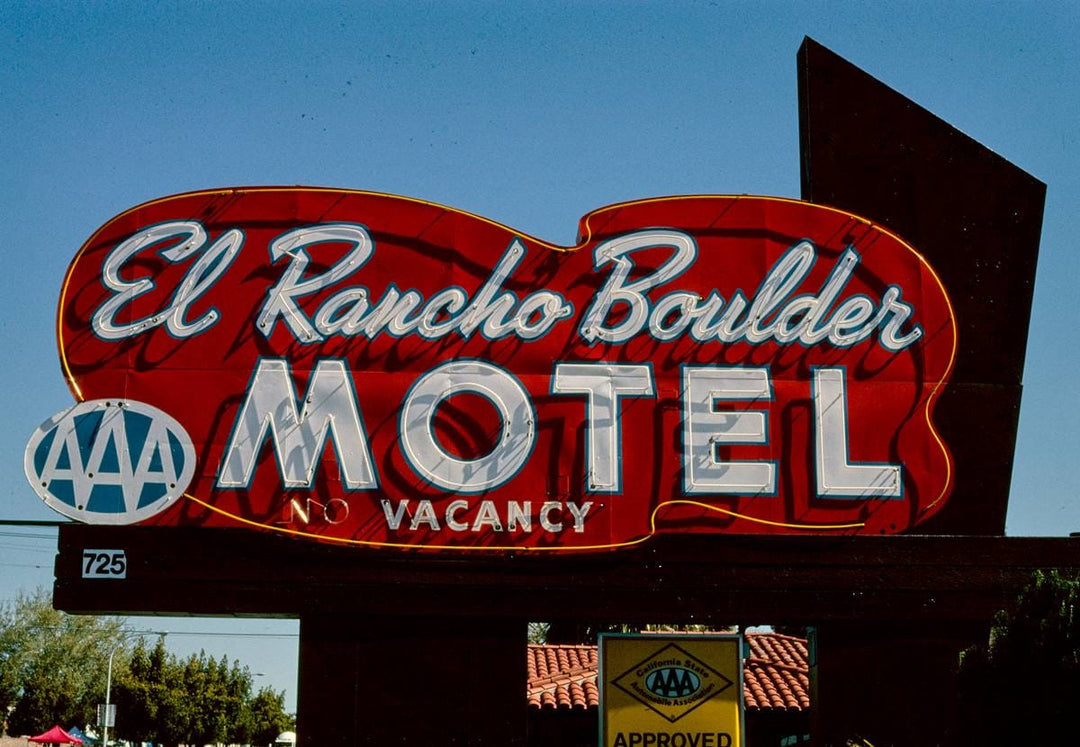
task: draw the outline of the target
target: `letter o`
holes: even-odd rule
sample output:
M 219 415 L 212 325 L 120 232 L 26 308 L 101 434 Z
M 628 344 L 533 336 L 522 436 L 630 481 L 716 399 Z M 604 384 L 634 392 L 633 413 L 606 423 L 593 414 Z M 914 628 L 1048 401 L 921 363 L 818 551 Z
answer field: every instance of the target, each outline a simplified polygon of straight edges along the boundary
M 400 418 L 400 432 L 403 452 L 409 465 L 419 477 L 445 490 L 462 493 L 477 493 L 499 487 L 513 478 L 529 458 L 535 443 L 536 419 L 530 397 L 522 385 L 512 374 L 486 362 L 463 359 L 442 364 L 421 376 L 406 396 Z M 498 411 L 502 420 L 499 440 L 488 454 L 471 460 L 461 459 L 447 452 L 438 442 L 431 424 L 437 409 L 444 400 L 458 393 L 472 393 L 485 397 Z
M 331 498 L 323 508 L 323 515 L 327 522 L 333 525 L 339 524 L 343 522 L 348 518 L 349 512 L 349 506 L 347 502 L 339 498 Z

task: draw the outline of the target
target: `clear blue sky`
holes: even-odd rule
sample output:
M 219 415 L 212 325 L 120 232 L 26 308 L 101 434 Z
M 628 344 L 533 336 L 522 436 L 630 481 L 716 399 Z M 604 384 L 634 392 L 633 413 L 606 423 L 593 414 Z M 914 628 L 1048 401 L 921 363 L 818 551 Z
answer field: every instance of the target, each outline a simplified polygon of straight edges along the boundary
M 1007 532 L 1011 535 L 1060 535 L 1080 529 L 1080 490 L 1071 478 L 1080 448 L 1080 397 L 1071 374 L 1080 364 L 1076 326 L 1080 257 L 1074 236 L 1080 203 L 1080 4 L 1071 2 L 911 3 L 778 2 L 490 3 L 213 3 L 7 2 L 0 4 L 0 342 L 7 363 L 0 370 L 0 519 L 56 519 L 30 490 L 21 473 L 26 439 L 44 419 L 73 403 L 59 370 L 54 338 L 55 307 L 64 270 L 83 241 L 114 214 L 149 199 L 193 189 L 263 184 L 300 184 L 376 190 L 423 198 L 478 213 L 548 240 L 571 243 L 581 213 L 626 199 L 681 193 L 751 193 L 799 196 L 795 52 L 808 34 L 1049 184 L 1025 378 L 1025 389 Z M 132 626 L 179 631 L 254 633 L 284 637 L 170 636 L 169 647 L 238 657 L 295 702 L 296 623 L 139 618 Z M 51 582 L 52 530 L 0 530 L 0 600 Z

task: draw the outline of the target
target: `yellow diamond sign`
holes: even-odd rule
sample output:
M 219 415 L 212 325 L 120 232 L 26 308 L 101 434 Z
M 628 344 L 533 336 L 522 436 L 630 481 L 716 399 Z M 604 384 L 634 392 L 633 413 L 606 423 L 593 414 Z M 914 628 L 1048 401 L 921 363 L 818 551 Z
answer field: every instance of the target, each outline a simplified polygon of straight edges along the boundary
M 733 685 L 732 680 L 676 644 L 671 643 L 656 651 L 612 681 L 616 686 L 672 723 L 676 721 Z
M 672 747 L 739 747 L 742 743 L 741 637 L 736 635 L 621 636 L 604 634 L 600 641 L 601 666 L 602 744 L 606 747 L 632 747 L 636 745 L 665 745 Z

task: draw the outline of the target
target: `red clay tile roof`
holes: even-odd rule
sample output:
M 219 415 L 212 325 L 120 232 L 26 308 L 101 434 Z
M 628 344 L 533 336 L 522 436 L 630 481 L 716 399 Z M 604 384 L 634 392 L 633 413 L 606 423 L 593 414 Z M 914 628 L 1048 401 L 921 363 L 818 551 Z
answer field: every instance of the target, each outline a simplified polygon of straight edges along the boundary
M 744 700 L 747 710 L 780 710 L 797 711 L 809 708 L 808 650 L 804 639 L 772 633 L 747 633 L 746 638 L 751 653 L 744 660 Z M 543 645 L 529 644 L 527 654 L 528 683 L 527 696 L 529 707 L 540 709 L 581 709 L 598 707 L 599 697 L 597 684 L 598 666 L 596 645 Z
M 804 639 L 776 634 L 746 634 L 750 650 L 749 656 L 744 659 L 744 702 L 748 710 L 774 709 L 793 710 L 803 710 L 809 708 L 808 649 Z
M 530 707 L 543 708 L 578 708 L 597 707 L 599 703 L 597 682 L 598 670 L 597 646 L 588 645 L 541 645 L 529 644 L 527 655 L 528 678 L 527 694 Z

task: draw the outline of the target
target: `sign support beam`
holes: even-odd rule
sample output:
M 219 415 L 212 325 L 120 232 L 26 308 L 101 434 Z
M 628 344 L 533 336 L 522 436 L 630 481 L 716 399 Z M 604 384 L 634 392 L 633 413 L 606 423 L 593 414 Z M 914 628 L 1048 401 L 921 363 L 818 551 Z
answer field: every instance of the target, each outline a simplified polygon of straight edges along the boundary
M 311 613 L 300 616 L 300 663 L 298 708 L 302 722 L 299 733 L 303 743 L 325 747 L 378 746 L 396 744 L 524 746 L 527 711 L 522 684 L 527 679 L 525 655 L 526 620 L 502 618 Z

